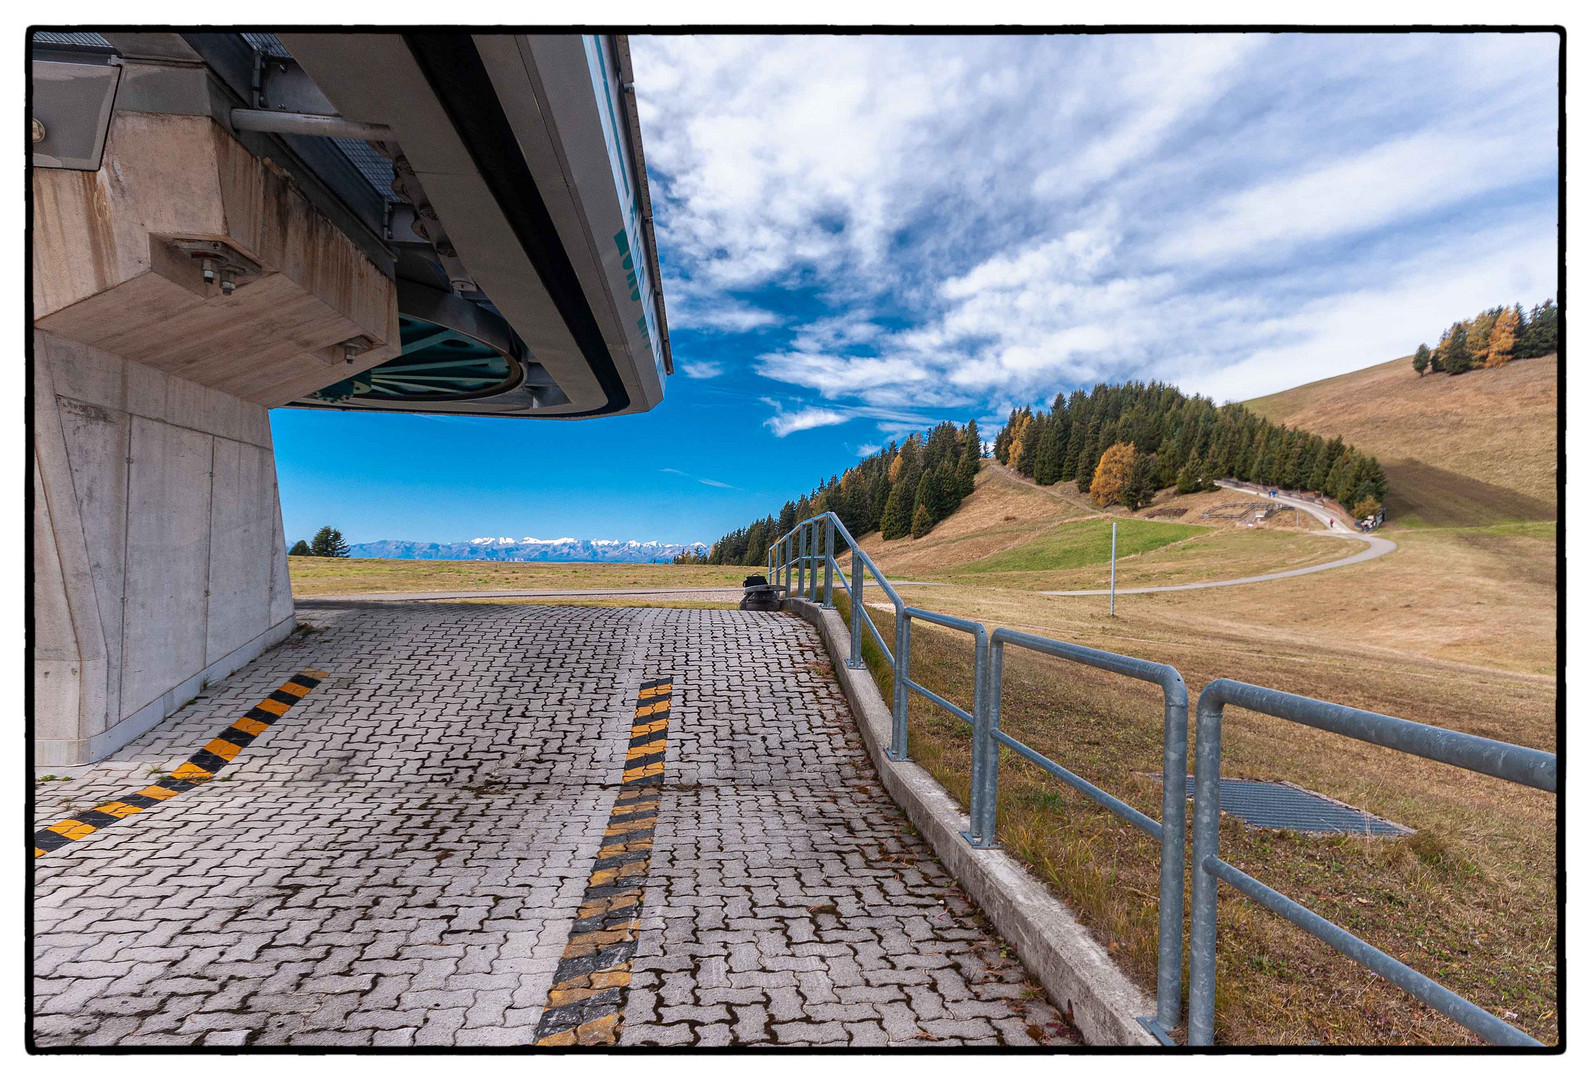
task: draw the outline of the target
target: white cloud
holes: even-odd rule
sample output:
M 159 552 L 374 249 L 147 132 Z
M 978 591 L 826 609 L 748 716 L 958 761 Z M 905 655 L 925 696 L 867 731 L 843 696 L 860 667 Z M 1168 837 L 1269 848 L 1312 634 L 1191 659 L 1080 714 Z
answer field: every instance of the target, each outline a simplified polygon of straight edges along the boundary
M 740 489 L 728 483 L 714 479 L 698 476 L 673 467 L 664 467 L 658 471 L 680 476 L 697 482 L 704 485 L 717 488 L 736 490 Z
M 1158 253 L 1163 260 L 1213 262 L 1259 251 L 1274 259 L 1300 244 L 1381 227 L 1518 182 L 1519 176 L 1536 174 L 1555 165 L 1556 145 L 1542 143 L 1533 133 L 1510 128 L 1476 133 L 1429 131 L 1385 141 L 1351 157 L 1328 162 L 1298 174 L 1261 183 L 1222 200 L 1210 211 L 1200 211 L 1194 224 L 1167 236 Z M 1506 168 L 1482 167 L 1485 162 L 1508 163 Z
M 843 424 L 851 418 L 848 414 L 827 408 L 809 407 L 790 413 L 779 412 L 767 419 L 765 423 L 773 432 L 775 436 L 782 438 L 792 433 L 825 426 Z
M 673 326 L 748 336 L 750 365 L 707 360 L 681 365 L 688 377 L 767 378 L 822 402 L 776 405 L 766 424 L 776 436 L 865 417 L 889 437 L 950 414 L 985 417 L 1092 382 L 1157 377 L 1221 396 L 1242 397 L 1394 357 L 1480 306 L 1547 294 L 1555 259 L 1556 39 L 1549 35 L 1254 35 L 634 38 L 637 80 Z

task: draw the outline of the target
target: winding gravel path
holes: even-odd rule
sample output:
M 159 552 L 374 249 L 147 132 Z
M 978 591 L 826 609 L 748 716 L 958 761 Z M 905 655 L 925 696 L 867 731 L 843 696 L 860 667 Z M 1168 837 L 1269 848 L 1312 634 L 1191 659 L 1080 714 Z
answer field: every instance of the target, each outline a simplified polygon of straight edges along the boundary
M 1396 542 L 1371 534 L 1365 534 L 1349 528 L 1324 510 L 1310 502 L 1285 496 L 1271 496 L 1249 488 L 1225 482 L 1217 482 L 1220 487 L 1261 497 L 1309 513 L 1327 526 L 1327 535 L 1366 544 L 1364 549 L 1350 556 L 1307 567 L 1239 578 L 1208 582 L 1148 587 L 1119 588 L 1114 591 L 1119 595 L 1180 591 L 1244 585 L 1311 574 L 1363 562 L 1383 556 L 1396 549 Z M 1042 595 L 1065 596 L 1085 596 L 1108 595 L 1109 589 L 1066 591 L 1043 591 Z

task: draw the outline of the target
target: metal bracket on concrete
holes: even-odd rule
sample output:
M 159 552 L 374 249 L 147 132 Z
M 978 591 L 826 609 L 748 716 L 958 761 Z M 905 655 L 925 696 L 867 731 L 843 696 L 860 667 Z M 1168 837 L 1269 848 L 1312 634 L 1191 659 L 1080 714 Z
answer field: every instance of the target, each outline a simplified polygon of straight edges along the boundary
M 967 842 L 969 846 L 977 850 L 996 850 L 1002 847 L 996 840 L 991 838 L 986 841 L 980 840 L 971 830 L 961 830 L 960 834 Z
M 244 255 L 224 241 L 205 239 L 174 238 L 168 242 L 171 247 L 200 262 L 204 283 L 208 285 L 218 283 L 224 295 L 230 296 L 237 287 L 249 280 L 259 278 L 263 273 L 261 265 Z
M 1147 1030 L 1164 1046 L 1177 1046 L 1178 1044 L 1175 1040 L 1158 1022 L 1154 1017 L 1137 1017 L 1138 1022 Z
M 261 52 L 256 54 L 253 93 L 254 104 L 257 109 L 336 116 L 337 110 L 295 59 Z

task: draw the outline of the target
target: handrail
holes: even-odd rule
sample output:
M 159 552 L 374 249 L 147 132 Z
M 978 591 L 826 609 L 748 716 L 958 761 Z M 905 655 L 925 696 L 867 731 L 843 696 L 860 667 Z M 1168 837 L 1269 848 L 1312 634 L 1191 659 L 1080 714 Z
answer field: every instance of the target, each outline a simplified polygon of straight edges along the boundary
M 992 634 L 975 621 L 907 605 L 835 514 L 825 513 L 800 521 L 768 546 L 770 576 L 796 574 L 796 589 L 788 594 L 816 600 L 817 559 L 824 569 L 824 607 L 831 606 L 832 573 L 844 574 L 834 555 L 835 537 L 843 539 L 853 555 L 849 584 L 851 626 L 849 667 L 861 668 L 861 628 L 865 624 L 875 638 L 894 677 L 890 742 L 885 755 L 896 761 L 908 761 L 908 720 L 910 695 L 915 692 L 973 727 L 973 747 L 968 830 L 961 834 L 974 849 L 996 848 L 999 748 L 1004 745 L 1161 842 L 1161 884 L 1156 1016 L 1140 1021 L 1163 1042 L 1170 1043 L 1169 1031 L 1179 1023 L 1183 945 L 1183 894 L 1186 823 L 1185 775 L 1187 752 L 1187 694 L 1181 675 L 1168 666 L 1001 628 Z M 999 730 L 1000 687 L 1005 643 L 1159 684 L 1165 695 L 1164 797 L 1160 823 Z M 970 712 L 911 678 L 911 630 L 914 619 L 972 635 L 974 699 Z M 894 605 L 896 620 L 895 649 L 891 652 L 865 608 L 865 568 Z M 820 525 L 825 539 L 821 555 L 815 554 Z
M 862 625 L 872 632 L 894 677 L 889 758 L 907 761 L 909 697 L 915 691 L 973 727 L 973 752 L 968 829 L 962 836 L 976 849 L 996 846 L 999 750 L 1008 748 L 1161 843 L 1156 1016 L 1140 1021 L 1165 1044 L 1179 1021 L 1183 946 L 1183 886 L 1186 879 L 1188 693 L 1175 667 L 1004 628 L 989 633 L 981 623 L 907 605 L 835 514 L 826 512 L 801 521 L 768 545 L 769 578 L 784 577 L 786 595 L 818 602 L 818 568 L 823 568 L 822 606 L 832 607 L 832 578 L 837 572 L 850 595 L 850 668 L 861 668 Z M 1217 888 L 1222 880 L 1490 1041 L 1508 1045 L 1540 1045 L 1523 1033 L 1218 858 L 1219 790 L 1222 710 L 1230 704 L 1550 792 L 1558 791 L 1557 756 L 1545 752 L 1220 678 L 1206 686 L 1198 699 L 1193 840 L 1188 1045 L 1213 1043 Z M 999 729 L 1004 646 L 1012 645 L 1160 686 L 1164 703 L 1161 822 L 1155 820 Z M 969 712 L 910 678 L 911 625 L 915 619 L 971 634 L 974 639 L 974 703 Z M 868 573 L 891 601 L 897 617 L 893 654 L 866 610 L 863 593 Z M 836 536 L 852 553 L 849 582 L 835 555 Z
M 1541 1046 L 1537 1040 L 1219 858 L 1221 740 L 1224 708 L 1228 704 L 1556 794 L 1558 787 L 1557 755 L 1227 679 L 1219 679 L 1207 685 L 1198 698 L 1197 719 L 1188 1045 L 1213 1045 L 1218 884 L 1221 880 L 1491 1043 L 1512 1046 Z
M 984 778 L 990 788 L 981 802 L 987 819 L 974 824 L 974 832 L 991 841 L 995 826 L 999 747 L 1006 746 L 1160 842 L 1160 870 L 1157 942 L 1157 1006 L 1154 1024 L 1144 1023 L 1162 1042 L 1171 1042 L 1170 1031 L 1180 1023 L 1186 831 L 1186 790 L 1188 696 L 1184 679 L 1176 667 L 1000 627 L 991 636 L 989 688 L 987 712 Z M 1004 651 L 1007 644 L 1158 685 L 1163 696 L 1162 817 L 1159 823 L 1000 730 Z M 974 747 L 975 764 L 980 750 Z

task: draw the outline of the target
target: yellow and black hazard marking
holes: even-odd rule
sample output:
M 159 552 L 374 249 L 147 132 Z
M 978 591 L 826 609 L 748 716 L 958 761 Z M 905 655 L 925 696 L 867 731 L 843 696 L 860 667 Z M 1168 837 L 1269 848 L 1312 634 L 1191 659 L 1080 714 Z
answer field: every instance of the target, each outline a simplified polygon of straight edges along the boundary
M 298 673 L 224 730 L 170 774 L 145 788 L 34 832 L 35 857 L 54 851 L 120 820 L 154 806 L 210 780 L 304 696 L 317 686 L 328 674 L 324 671 L 306 669 Z
M 638 695 L 621 788 L 610 817 L 537 1031 L 537 1046 L 596 1046 L 617 1044 L 622 1024 L 624 998 L 629 985 L 660 800 L 672 689 L 670 678 L 643 683 Z

